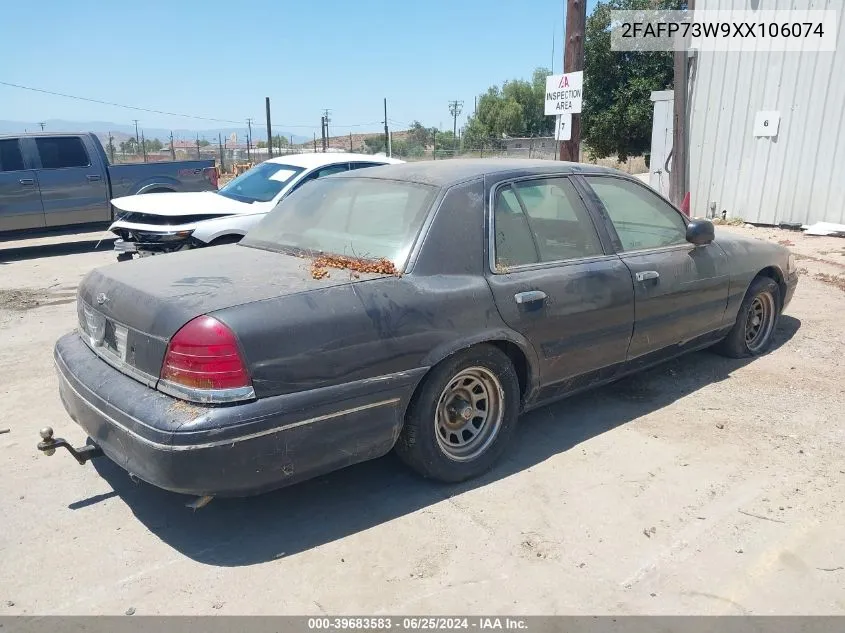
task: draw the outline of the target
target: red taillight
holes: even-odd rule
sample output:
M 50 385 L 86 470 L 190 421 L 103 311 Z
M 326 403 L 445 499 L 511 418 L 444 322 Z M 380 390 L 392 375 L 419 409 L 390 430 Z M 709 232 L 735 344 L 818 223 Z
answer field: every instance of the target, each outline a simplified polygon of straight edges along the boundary
M 216 165 L 215 167 L 204 168 L 204 175 L 205 177 L 215 189 L 218 188 L 219 177 Z
M 161 371 L 161 379 L 189 389 L 210 390 L 221 390 L 251 387 L 251 382 L 238 346 L 237 339 L 231 330 L 221 322 L 209 316 L 202 316 L 194 319 L 182 327 L 170 340 Z

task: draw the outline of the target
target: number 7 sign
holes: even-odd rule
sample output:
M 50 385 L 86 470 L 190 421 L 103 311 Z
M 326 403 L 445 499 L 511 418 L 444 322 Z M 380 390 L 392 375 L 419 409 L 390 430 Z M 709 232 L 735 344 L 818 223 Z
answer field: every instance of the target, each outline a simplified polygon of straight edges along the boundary
M 555 141 L 565 141 L 571 139 L 572 123 L 572 114 L 564 114 L 562 115 L 557 115 L 555 127 Z

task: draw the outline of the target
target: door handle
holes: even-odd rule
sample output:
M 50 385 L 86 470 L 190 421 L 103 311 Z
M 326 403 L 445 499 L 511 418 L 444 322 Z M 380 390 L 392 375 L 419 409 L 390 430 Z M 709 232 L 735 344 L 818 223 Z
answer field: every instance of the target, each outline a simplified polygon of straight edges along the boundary
M 34 179 L 30 179 L 28 178 L 26 179 L 21 179 L 20 178 L 19 183 L 24 186 L 33 186 L 34 184 Z
M 521 292 L 514 295 L 514 299 L 517 304 L 520 305 L 546 300 L 547 296 L 543 291 L 535 290 L 531 291 Z
M 660 274 L 656 271 L 642 271 L 636 273 L 636 281 L 640 282 L 652 279 L 658 279 Z
M 99 181 L 101 178 L 101 176 L 99 175 L 87 175 L 87 180 L 92 182 Z

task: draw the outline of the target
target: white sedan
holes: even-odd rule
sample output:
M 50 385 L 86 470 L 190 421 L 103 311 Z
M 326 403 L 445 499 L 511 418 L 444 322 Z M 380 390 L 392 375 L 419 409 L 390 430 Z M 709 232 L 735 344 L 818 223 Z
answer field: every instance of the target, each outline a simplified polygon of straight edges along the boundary
M 112 199 L 116 219 L 108 229 L 118 236 L 114 247 L 120 261 L 132 258 L 133 254 L 144 256 L 167 253 L 205 246 L 237 242 L 288 194 L 312 180 L 344 171 L 380 165 L 401 163 L 401 160 L 380 156 L 346 153 L 312 153 L 283 156 L 262 162 L 231 181 L 216 192 L 188 192 L 144 194 Z

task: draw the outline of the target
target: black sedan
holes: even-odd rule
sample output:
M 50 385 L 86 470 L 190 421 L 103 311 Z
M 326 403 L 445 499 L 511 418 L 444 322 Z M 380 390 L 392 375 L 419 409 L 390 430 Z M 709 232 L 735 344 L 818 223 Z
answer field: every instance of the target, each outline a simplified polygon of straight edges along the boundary
M 455 483 L 488 470 L 509 446 L 520 413 L 678 355 L 710 346 L 731 357 L 760 355 L 770 346 L 775 328 L 798 283 L 794 259 L 784 247 L 715 233 L 709 220 L 691 220 L 638 180 L 605 168 L 549 161 L 454 160 L 385 166 L 322 179 L 288 197 L 237 245 L 111 265 L 89 273 L 78 290 L 79 329 L 59 339 L 55 347 L 61 397 L 69 414 L 90 436 L 89 444 L 76 450 L 44 428 L 39 448 L 49 454 L 65 446 L 82 462 L 103 454 L 140 479 L 169 490 L 203 496 L 252 494 L 303 480 L 393 451 L 423 476 Z

